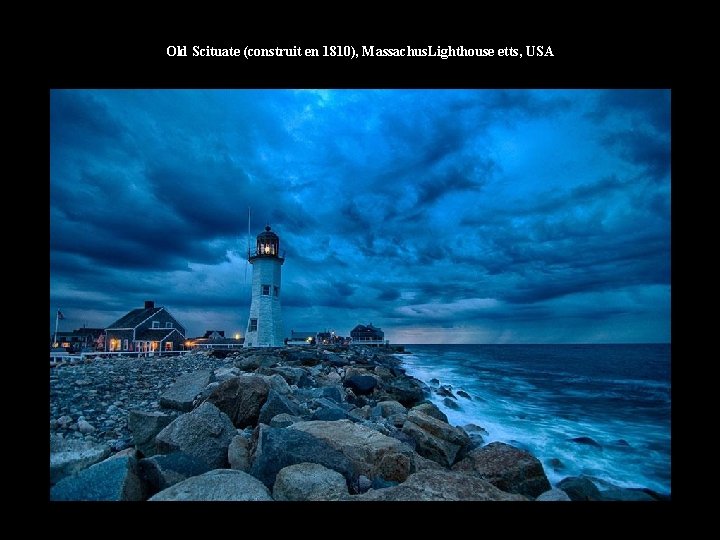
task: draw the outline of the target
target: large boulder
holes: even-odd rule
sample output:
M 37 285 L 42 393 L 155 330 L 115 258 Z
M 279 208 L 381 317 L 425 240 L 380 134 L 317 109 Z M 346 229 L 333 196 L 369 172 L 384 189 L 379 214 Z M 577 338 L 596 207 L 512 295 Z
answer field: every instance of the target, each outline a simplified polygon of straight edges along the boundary
M 476 476 L 441 469 L 439 470 L 423 470 L 413 474 L 404 482 L 399 485 L 382 489 L 372 490 L 352 498 L 352 500 L 367 501 L 523 501 L 528 499 L 520 495 L 507 493 L 502 491 L 485 480 Z
M 317 409 L 312 413 L 311 420 L 321 420 L 330 421 L 344 419 L 348 418 L 349 415 L 347 410 L 338 405 L 338 403 L 325 398 L 320 398 L 312 401 L 312 403 Z
M 158 493 L 148 500 L 152 501 L 272 501 L 269 491 L 262 483 L 245 472 L 226 469 L 216 469 L 198 476 L 191 477 L 168 488 Z
M 250 456 L 249 454 L 250 440 L 240 435 L 236 435 L 232 440 L 228 448 L 228 461 L 232 469 L 248 472 L 250 468 Z
M 245 372 L 254 371 L 260 368 L 269 368 L 278 364 L 282 360 L 279 356 L 268 354 L 254 354 L 234 361 L 234 366 Z
M 212 468 L 219 468 L 227 466 L 227 449 L 237 432 L 228 416 L 211 403 L 205 402 L 192 412 L 181 415 L 161 431 L 156 438 L 158 452 L 165 454 L 177 451 L 181 451 L 205 461 Z
M 434 403 L 428 402 L 423 402 L 413 407 L 412 411 L 413 410 L 420 412 L 449 424 L 449 419 Z
M 474 473 L 481 476 L 503 491 L 525 495 L 533 498 L 551 489 L 550 485 L 540 461 L 528 452 L 501 442 L 493 442 L 483 447 L 470 451 L 466 457 L 453 466 L 453 470 Z
M 285 379 L 281 375 L 277 374 L 271 375 L 257 375 L 268 383 L 269 388 L 282 395 L 287 395 L 292 393 L 292 391 Z
M 395 415 L 400 415 L 407 414 L 407 410 L 402 404 L 397 401 L 390 400 L 388 401 L 383 401 L 379 402 L 376 406 L 379 413 L 381 417 L 388 418 Z
M 58 435 L 53 434 L 50 438 L 50 483 L 55 484 L 62 479 L 86 468 L 107 458 L 111 452 L 110 448 L 105 444 L 94 444 L 83 440 L 71 439 L 65 439 Z
M 362 474 L 371 479 L 378 477 L 392 481 L 404 481 L 408 475 L 415 471 L 415 453 L 406 445 L 394 438 L 382 434 L 368 427 L 345 420 L 336 421 L 309 421 L 296 423 L 287 428 L 288 431 L 301 431 L 324 441 L 331 447 L 339 452 L 349 460 L 352 467 L 352 475 L 353 479 Z
M 210 370 L 199 370 L 191 373 L 181 375 L 160 397 L 160 406 L 166 408 L 179 410 L 185 412 L 192 411 L 195 399 L 200 395 L 208 384 L 212 381 L 213 375 Z
M 260 423 L 253 436 L 254 447 L 251 453 L 252 464 L 249 472 L 270 488 L 274 485 L 277 473 L 287 466 L 305 462 L 316 463 L 342 473 L 347 479 L 352 479 L 353 469 L 349 459 L 342 453 L 333 447 L 326 441 L 306 432 L 287 428 L 274 428 Z
M 354 375 L 356 376 L 347 377 L 342 386 L 349 388 L 357 395 L 367 395 L 372 394 L 378 383 L 377 379 L 375 377 L 367 375 Z
M 283 468 L 278 472 L 273 489 L 273 498 L 277 501 L 322 501 L 339 500 L 348 494 L 347 484 L 343 475 L 338 472 L 315 463 L 300 463 Z
M 228 416 L 236 427 L 243 428 L 257 424 L 261 409 L 269 396 L 269 385 L 263 378 L 255 376 L 246 376 L 228 380 L 222 383 L 211 393 L 206 402 L 213 404 Z
M 416 443 L 416 451 L 422 456 L 432 460 L 444 466 L 449 467 L 454 463 L 459 452 L 470 444 L 470 437 L 461 429 L 451 426 L 447 423 L 413 409 L 408 413 L 407 418 L 402 428 L 402 432 L 414 439 Z
M 580 477 L 567 477 L 558 483 L 557 487 L 566 492 L 569 498 L 574 501 L 595 501 L 602 500 L 603 498 L 600 492 L 593 482 L 587 478 L 582 476 Z
M 383 392 L 388 400 L 396 400 L 406 407 L 413 407 L 424 399 L 426 386 L 420 381 L 414 378 L 406 376 L 402 376 L 389 380 L 383 382 Z
M 50 493 L 50 500 L 77 501 L 139 501 L 145 499 L 145 491 L 139 476 L 137 460 L 129 455 L 121 457 L 112 457 L 81 471 L 77 474 L 65 478 L 52 487 Z
M 128 415 L 128 429 L 132 433 L 133 443 L 136 449 L 146 456 L 154 455 L 157 451 L 155 441 L 156 435 L 176 418 L 175 414 L 172 415 L 157 411 L 148 412 L 137 410 L 131 410 Z
M 300 388 L 303 388 L 312 386 L 312 381 L 309 376 L 307 370 L 299 367 L 283 366 L 260 370 L 259 373 L 270 375 L 277 374 L 284 378 L 288 385 L 295 385 Z
M 272 418 L 280 414 L 298 415 L 300 412 L 298 406 L 286 397 L 273 390 L 269 390 L 267 399 L 260 410 L 258 421 L 262 423 L 269 424 Z
M 145 484 L 148 491 L 148 495 L 152 495 L 188 478 L 202 474 L 211 469 L 206 462 L 182 452 L 174 452 L 166 455 L 156 455 L 140 460 L 139 465 L 139 470 L 141 478 Z

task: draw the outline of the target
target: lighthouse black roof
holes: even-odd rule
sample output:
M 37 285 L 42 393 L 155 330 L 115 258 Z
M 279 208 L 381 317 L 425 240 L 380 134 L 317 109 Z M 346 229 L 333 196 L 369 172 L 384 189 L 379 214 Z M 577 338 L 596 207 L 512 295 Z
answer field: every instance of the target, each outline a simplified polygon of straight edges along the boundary
M 277 239 L 279 238 L 277 234 L 271 231 L 271 226 L 267 225 L 266 224 L 265 231 L 260 233 L 257 237 L 258 241 L 262 239 Z

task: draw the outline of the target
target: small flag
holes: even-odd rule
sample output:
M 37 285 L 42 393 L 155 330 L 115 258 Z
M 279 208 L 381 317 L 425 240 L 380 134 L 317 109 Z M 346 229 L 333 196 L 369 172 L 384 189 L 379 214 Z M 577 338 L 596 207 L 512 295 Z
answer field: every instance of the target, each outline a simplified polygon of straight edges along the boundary
M 61 320 L 65 318 L 62 312 L 58 309 L 57 315 L 59 320 L 60 318 Z

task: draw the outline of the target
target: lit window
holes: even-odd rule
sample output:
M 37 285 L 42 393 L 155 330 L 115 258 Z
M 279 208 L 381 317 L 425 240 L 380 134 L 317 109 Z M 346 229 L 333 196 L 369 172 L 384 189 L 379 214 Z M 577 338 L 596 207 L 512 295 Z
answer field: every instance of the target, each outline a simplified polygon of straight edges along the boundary
M 273 289 L 275 298 L 279 296 L 279 288 L 278 286 L 274 286 Z
M 160 328 L 160 324 L 159 321 L 152 321 L 152 327 L 153 329 Z
M 165 350 L 168 351 L 172 351 L 173 349 L 173 342 L 168 342 L 170 341 L 166 342 L 165 343 Z
M 262 285 L 262 295 L 269 296 L 270 294 L 270 285 Z
M 257 319 L 251 319 L 250 318 L 248 331 L 251 332 L 256 332 L 257 330 Z

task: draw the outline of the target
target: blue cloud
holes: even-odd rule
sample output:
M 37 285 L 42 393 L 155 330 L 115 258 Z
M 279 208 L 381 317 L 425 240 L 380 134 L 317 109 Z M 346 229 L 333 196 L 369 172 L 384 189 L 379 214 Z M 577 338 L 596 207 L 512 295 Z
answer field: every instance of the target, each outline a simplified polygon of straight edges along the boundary
M 331 328 L 346 334 L 357 322 L 375 322 L 394 340 L 497 341 L 669 341 L 670 243 L 670 96 L 668 91 L 391 90 L 91 91 L 51 91 L 50 138 L 51 305 L 62 305 L 69 324 L 104 325 L 149 297 L 186 319 L 192 335 L 217 327 L 233 333 L 247 326 L 251 269 L 245 260 L 248 207 L 252 209 L 252 236 L 268 222 L 279 235 L 287 259 L 283 269 L 283 303 L 286 329 Z

